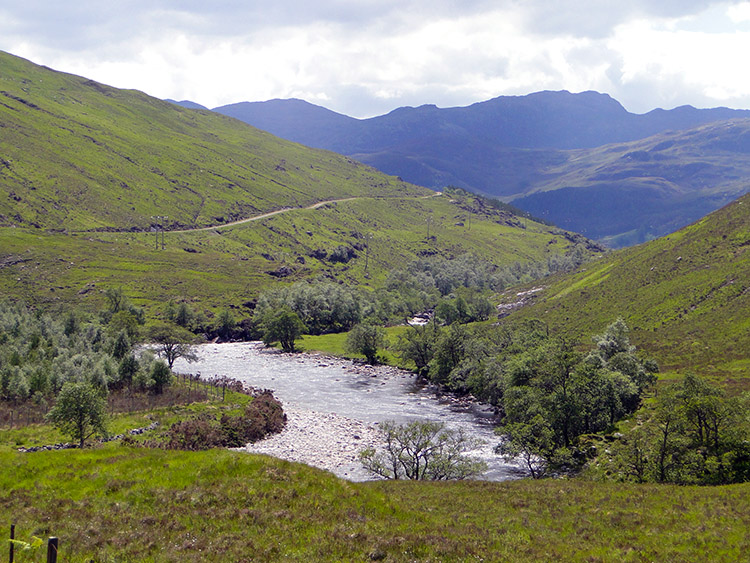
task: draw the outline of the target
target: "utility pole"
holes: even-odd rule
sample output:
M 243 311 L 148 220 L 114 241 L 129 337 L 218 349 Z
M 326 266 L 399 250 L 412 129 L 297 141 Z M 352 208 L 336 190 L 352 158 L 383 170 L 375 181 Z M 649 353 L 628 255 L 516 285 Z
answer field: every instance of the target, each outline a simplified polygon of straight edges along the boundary
M 156 221 L 155 234 L 155 250 L 159 250 L 159 233 L 161 230 L 161 249 L 164 250 L 165 249 L 164 228 L 162 222 L 166 222 L 168 220 L 168 216 L 151 216 L 152 221 Z
M 370 242 L 373 238 L 373 234 L 372 233 L 368 233 L 365 237 L 366 260 L 365 265 L 365 278 L 369 278 L 368 268 L 369 260 L 369 250 Z

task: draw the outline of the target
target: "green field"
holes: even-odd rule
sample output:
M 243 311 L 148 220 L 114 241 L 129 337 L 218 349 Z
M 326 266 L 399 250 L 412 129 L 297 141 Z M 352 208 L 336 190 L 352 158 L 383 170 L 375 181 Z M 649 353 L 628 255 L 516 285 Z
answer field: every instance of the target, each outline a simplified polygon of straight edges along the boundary
M 18 538 L 54 535 L 60 537 L 62 561 L 135 561 L 353 561 L 374 560 L 397 561 L 740 561 L 750 548 L 747 532 L 750 521 L 748 485 L 709 487 L 642 486 L 562 480 L 545 481 L 424 483 L 410 482 L 348 483 L 319 470 L 266 457 L 225 451 L 171 452 L 108 445 L 102 449 L 25 454 L 0 451 L 0 463 L 3 468 L 0 501 L 5 526 L 15 521 Z

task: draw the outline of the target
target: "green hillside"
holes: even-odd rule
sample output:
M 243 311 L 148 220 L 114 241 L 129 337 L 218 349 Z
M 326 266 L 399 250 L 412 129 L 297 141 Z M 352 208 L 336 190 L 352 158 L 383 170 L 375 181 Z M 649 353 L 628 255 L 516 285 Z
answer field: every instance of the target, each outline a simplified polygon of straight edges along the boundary
M 0 52 L 0 183 L 5 195 L 0 200 L 0 289 L 3 295 L 42 305 L 82 304 L 91 310 L 101 306 L 105 289 L 121 287 L 136 303 L 153 310 L 171 299 L 191 301 L 204 308 L 240 307 L 271 282 L 326 278 L 376 286 L 383 281 L 388 270 L 427 255 L 455 256 L 469 251 L 498 265 L 533 261 L 568 252 L 581 238 L 489 206 L 465 193 L 443 195 L 408 184 L 342 156 L 284 141 L 233 119 L 212 112 L 186 109 L 133 91 L 117 90 L 77 76 L 59 73 Z M 352 251 L 347 263 L 328 259 L 340 245 Z M 162 235 L 153 230 L 157 224 L 166 227 Z
M 422 256 L 440 254 L 449 257 L 471 252 L 498 264 L 538 261 L 573 248 L 575 238 L 551 227 L 488 211 L 469 213 L 447 195 L 427 198 L 360 199 L 327 204 L 317 209 L 294 210 L 257 221 L 220 229 L 164 233 L 164 251 L 157 233 L 50 233 L 32 229 L 0 228 L 0 288 L 4 295 L 20 297 L 31 303 L 51 305 L 81 304 L 91 309 L 102 305 L 106 288 L 120 287 L 140 305 L 156 309 L 171 299 L 191 301 L 209 309 L 239 305 L 256 296 L 261 287 L 279 281 L 289 282 L 312 278 L 326 278 L 376 286 L 382 283 L 387 271 Z M 332 262 L 327 256 L 338 246 L 355 249 L 355 257 L 346 263 Z M 458 225 L 469 216 L 473 217 L 470 227 Z
M 277 208 L 303 206 L 326 199 L 366 195 L 416 195 L 429 193 L 334 153 L 309 149 L 277 138 L 238 121 L 207 111 L 189 110 L 135 91 L 118 90 L 78 76 L 56 72 L 0 51 L 0 183 L 5 193 L 0 200 L 0 225 L 60 230 L 147 229 L 154 223 L 153 216 L 168 216 L 168 226 L 202 226 L 219 224 Z
M 596 329 L 621 315 L 631 328 L 634 343 L 652 353 L 667 372 L 693 372 L 714 376 L 733 388 L 750 389 L 750 210 L 750 196 L 746 195 L 695 223 L 663 238 L 611 254 L 571 275 L 547 281 L 545 290 L 537 294 L 536 302 L 516 313 L 522 316 L 536 316 L 579 337 L 595 333 Z

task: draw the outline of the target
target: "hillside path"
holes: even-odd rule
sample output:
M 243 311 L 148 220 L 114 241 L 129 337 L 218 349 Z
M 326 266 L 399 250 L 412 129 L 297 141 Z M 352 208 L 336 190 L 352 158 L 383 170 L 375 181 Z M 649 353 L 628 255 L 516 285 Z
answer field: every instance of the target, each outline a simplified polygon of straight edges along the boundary
M 286 207 L 243 219 L 218 225 L 175 230 L 170 230 L 164 231 L 170 233 L 183 233 L 205 231 L 216 230 L 260 220 L 280 214 L 292 211 L 317 209 L 327 204 L 343 202 L 364 199 L 412 199 L 409 197 L 398 196 L 394 197 L 381 197 L 354 196 L 350 197 L 320 201 L 305 207 Z M 426 199 L 440 196 L 443 192 L 436 192 L 434 193 L 415 197 L 415 199 Z

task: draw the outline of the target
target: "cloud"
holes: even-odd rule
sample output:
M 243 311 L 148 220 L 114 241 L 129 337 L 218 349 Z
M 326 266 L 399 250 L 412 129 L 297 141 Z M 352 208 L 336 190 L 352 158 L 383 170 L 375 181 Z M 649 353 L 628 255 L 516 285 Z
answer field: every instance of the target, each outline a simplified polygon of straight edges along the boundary
M 31 0 L 0 6 L 0 48 L 57 69 L 87 76 L 114 86 L 141 89 L 154 96 L 193 100 L 211 107 L 244 100 L 299 97 L 357 117 L 373 116 L 402 105 L 465 105 L 503 94 L 523 94 L 544 89 L 597 90 L 611 94 L 629 109 L 639 111 L 674 103 L 750 105 L 750 84 L 732 63 L 732 57 L 745 52 L 750 30 L 750 3 L 681 0 L 646 1 L 578 0 L 413 0 L 279 0 L 272 2 L 237 0 L 136 0 L 114 3 L 89 0 L 53 3 Z

